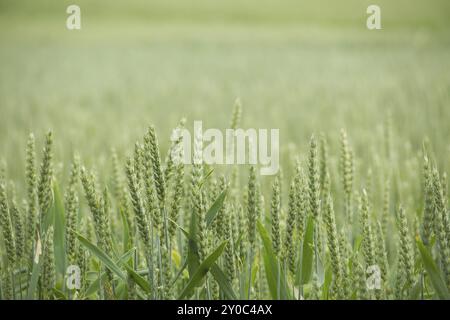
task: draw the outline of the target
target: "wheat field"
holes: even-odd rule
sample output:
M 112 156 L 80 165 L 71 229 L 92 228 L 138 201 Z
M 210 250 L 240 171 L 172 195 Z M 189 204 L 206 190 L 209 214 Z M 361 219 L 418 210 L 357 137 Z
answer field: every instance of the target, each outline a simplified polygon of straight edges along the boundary
M 0 299 L 95 300 L 225 299 L 323 300 L 450 299 L 450 217 L 447 174 L 450 169 L 450 58 L 449 1 L 381 1 L 383 29 L 371 32 L 365 26 L 367 1 L 347 0 L 339 4 L 328 1 L 225 1 L 130 1 L 126 7 L 117 3 L 78 1 L 82 14 L 82 30 L 69 32 L 65 27 L 67 2 L 0 0 L 0 48 Z M 180 164 L 172 156 L 182 142 L 169 139 L 174 128 L 191 130 L 195 119 L 212 128 L 275 128 L 280 130 L 280 170 L 273 176 L 261 176 L 258 165 L 211 165 L 206 163 Z M 194 140 L 193 158 L 202 154 Z

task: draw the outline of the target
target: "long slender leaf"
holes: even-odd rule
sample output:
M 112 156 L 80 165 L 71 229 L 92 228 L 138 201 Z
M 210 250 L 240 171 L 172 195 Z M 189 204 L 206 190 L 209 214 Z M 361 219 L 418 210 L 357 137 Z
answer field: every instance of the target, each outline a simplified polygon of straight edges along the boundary
M 435 289 L 437 295 L 442 299 L 450 299 L 450 295 L 445 283 L 433 259 L 431 254 L 427 248 L 418 237 L 416 241 L 418 248 L 422 258 L 423 263 L 434 289 Z
M 179 228 L 186 237 L 188 240 L 190 237 L 189 232 L 186 230 L 176 222 L 169 217 L 167 217 L 167 218 L 169 222 L 174 224 L 177 228 Z
M 113 272 L 120 278 L 123 280 L 127 279 L 126 278 L 122 271 L 114 261 L 102 250 L 81 235 L 77 233 L 77 236 L 80 242 L 81 243 L 88 249 L 109 269 Z
M 286 282 L 285 271 L 280 266 L 279 260 L 278 260 L 273 251 L 273 247 L 269 235 L 267 231 L 260 221 L 258 219 L 257 224 L 257 228 L 261 238 L 263 242 L 264 248 L 263 257 L 265 268 L 267 281 L 268 283 L 270 292 L 273 299 L 289 299 L 290 297 Z M 281 281 L 278 284 L 278 278 Z
M 178 299 L 182 299 L 191 296 L 193 292 L 193 289 L 201 285 L 202 281 L 215 262 L 221 255 L 228 241 L 226 240 L 220 244 L 199 266 L 191 277 L 188 283 L 181 293 Z
M 214 172 L 214 168 L 211 168 L 206 175 L 205 175 L 200 183 L 199 188 L 201 189 L 212 174 Z
M 214 263 L 211 268 L 211 273 L 215 279 L 218 283 L 220 288 L 226 297 L 228 299 L 235 300 L 238 298 L 237 297 L 234 292 L 232 286 L 227 279 L 225 275 L 218 265 Z
M 269 288 L 270 294 L 273 299 L 277 299 L 278 295 L 277 288 L 277 278 L 276 273 L 277 275 L 277 271 L 276 269 L 272 269 L 272 264 L 269 258 L 269 255 L 265 252 L 262 253 L 265 269 L 266 277 Z M 276 264 L 275 266 L 274 264 L 274 268 L 277 268 Z
M 276 260 L 274 253 L 273 255 L 272 244 L 268 234 L 264 227 L 260 221 L 258 221 L 257 226 L 259 233 L 263 242 L 264 247 L 263 258 L 265 266 L 266 276 L 269 287 L 270 292 L 273 299 L 278 299 L 277 285 L 278 263 Z
M 123 210 L 119 210 L 120 213 L 123 226 L 122 234 L 123 250 L 125 251 L 129 250 L 131 246 L 130 235 L 129 227 L 127 219 Z
M 151 293 L 151 289 L 149 283 L 141 276 L 137 273 L 136 272 L 131 266 L 126 263 L 123 265 L 127 271 L 130 276 L 139 287 L 144 290 L 147 294 Z
M 131 248 L 121 256 L 117 259 L 116 264 L 120 264 L 125 263 L 130 260 L 131 257 L 132 259 L 134 252 L 135 254 L 136 248 L 137 247 L 132 247 L 134 248 Z
M 45 239 L 45 236 L 47 231 L 49 227 L 53 225 L 54 221 L 54 200 L 53 202 L 54 196 L 54 191 L 52 187 L 51 197 L 52 195 L 52 204 L 48 209 L 42 216 L 42 222 L 40 226 L 40 230 L 42 238 L 43 239 Z
M 225 199 L 227 194 L 227 189 L 225 189 L 216 199 L 213 204 L 208 211 L 206 215 L 207 228 L 208 227 L 210 227 L 217 215 L 217 214 L 223 205 Z
M 56 288 L 52 288 L 53 293 L 57 300 L 68 300 L 66 295 L 61 291 Z
M 95 293 L 99 290 L 100 286 L 100 283 L 106 280 L 106 273 L 104 272 L 99 276 L 92 282 L 88 288 L 85 293 L 85 296 L 89 296 Z M 125 253 L 117 260 L 116 264 L 126 264 L 129 260 L 130 258 L 136 250 L 136 248 L 131 248 L 130 250 Z
M 99 291 L 100 285 L 100 283 L 106 281 L 106 273 L 103 272 L 103 273 L 94 280 L 89 286 L 84 294 L 87 298 L 88 297 L 94 294 Z
M 332 280 L 332 269 L 330 265 L 328 265 L 325 269 L 324 284 L 323 282 L 322 298 L 323 300 L 327 300 L 330 287 Z

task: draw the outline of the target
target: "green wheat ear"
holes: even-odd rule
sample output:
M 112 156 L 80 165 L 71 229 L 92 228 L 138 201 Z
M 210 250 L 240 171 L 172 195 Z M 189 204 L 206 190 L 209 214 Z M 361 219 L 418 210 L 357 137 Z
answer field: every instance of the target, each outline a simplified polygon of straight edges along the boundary
M 319 156 L 320 160 L 320 184 L 321 190 L 325 195 L 326 197 L 327 193 L 323 190 L 327 187 L 326 185 L 327 181 L 328 167 L 328 146 L 326 137 L 324 133 L 321 133 L 320 138 Z
M 349 223 L 352 223 L 352 202 L 353 184 L 354 174 L 353 153 L 349 145 L 346 131 L 343 128 L 341 131 L 341 148 L 340 167 L 340 171 L 342 179 L 343 186 L 345 194 L 344 208 L 347 219 L 349 219 Z
M 423 186 L 424 198 L 423 219 L 421 231 L 421 237 L 424 244 L 428 245 L 430 241 L 431 237 L 433 233 L 434 212 L 433 203 L 434 198 L 433 191 L 433 181 L 432 172 L 429 161 L 427 155 L 424 156 L 423 171 Z
M 15 245 L 17 262 L 20 264 L 25 253 L 24 248 L 25 250 L 25 236 L 22 213 L 18 206 L 16 202 L 15 196 L 13 196 L 11 202 L 10 212 L 12 223 L 14 227 Z
M 305 223 L 307 215 L 308 217 L 309 205 L 309 191 L 307 179 L 305 172 L 302 169 L 298 160 L 296 166 L 295 176 L 295 180 L 296 190 L 295 189 L 296 197 L 296 212 L 297 216 L 296 223 L 297 227 L 298 239 L 302 239 L 304 235 Z
M 256 170 L 254 166 L 251 166 L 249 175 L 248 184 L 248 188 L 247 211 L 247 235 L 251 250 L 254 251 L 256 244 L 256 227 L 257 207 L 257 203 L 258 199 L 256 199 L 256 183 L 257 185 L 256 176 Z
M 409 232 L 408 224 L 405 212 L 401 205 L 398 210 L 397 216 L 397 220 L 399 232 L 399 262 L 398 271 L 401 277 L 406 297 L 414 282 L 414 265 L 413 254 Z
M 161 235 L 163 223 L 162 212 L 160 209 L 156 186 L 155 177 L 153 173 L 152 156 L 151 144 L 148 137 L 144 143 L 144 165 L 145 203 L 145 207 L 151 220 L 153 226 L 156 230 L 159 235 Z M 140 192 L 139 184 L 135 170 L 136 166 L 134 164 L 133 173 L 136 178 L 136 193 Z M 128 181 L 130 178 L 128 176 Z M 130 163 L 130 160 L 127 161 Z
M 42 223 L 44 218 L 48 211 L 51 205 L 52 199 L 52 190 L 53 168 L 52 160 L 53 158 L 52 148 L 53 144 L 53 138 L 52 133 L 50 130 L 45 137 L 45 144 L 43 150 L 42 160 L 40 168 L 40 176 L 38 186 L 38 198 L 40 210 L 40 223 Z
M 356 290 L 355 291 L 355 295 L 356 299 L 361 300 L 367 300 L 370 298 L 369 295 L 367 288 L 366 277 L 365 271 L 363 266 L 359 261 L 357 258 L 354 262 L 354 267 L 353 278 Z
M 381 223 L 377 221 L 376 228 L 376 244 L 377 242 L 376 248 L 377 262 L 380 267 L 381 277 L 383 287 L 384 285 L 384 290 L 388 289 L 388 283 L 389 265 L 386 245 L 385 238 Z
M 162 170 L 159 148 L 156 132 L 154 127 L 150 126 L 148 130 L 147 134 L 144 139 L 146 146 L 146 152 L 149 152 L 150 157 L 152 165 L 153 173 L 154 177 L 155 185 L 157 192 L 160 208 L 162 209 L 164 208 L 166 193 L 166 189 L 164 176 Z
M 362 195 L 361 218 L 362 233 L 363 237 L 362 248 L 365 262 L 367 266 L 371 266 L 375 264 L 375 252 L 371 224 L 369 217 L 369 212 L 370 208 L 369 199 L 367 192 L 363 188 Z
M 126 164 L 126 174 L 131 201 L 135 214 L 136 220 L 136 224 L 138 227 L 139 233 L 144 244 L 144 246 L 148 247 L 150 243 L 149 226 L 146 213 L 144 209 L 143 201 L 139 192 L 137 178 L 134 170 L 134 166 L 131 158 L 128 158 Z
M 433 193 L 434 201 L 433 205 L 434 211 L 434 232 L 436 235 L 437 240 L 439 257 L 442 262 L 442 267 L 445 277 L 447 285 L 450 287 L 450 259 L 449 236 L 449 224 L 447 212 L 447 209 L 445 205 L 444 194 L 440 179 L 438 170 L 435 167 L 432 172 L 433 188 Z
M 112 237 L 109 220 L 109 205 L 107 192 L 105 191 L 102 197 L 97 190 L 97 184 L 95 176 L 93 173 L 88 173 L 83 166 L 81 169 L 81 180 L 88 205 L 91 212 L 94 223 L 94 227 L 98 245 L 102 250 L 111 254 L 113 253 Z M 105 299 L 113 299 L 114 295 L 114 289 L 112 285 L 113 277 L 112 270 L 106 269 L 107 278 L 102 282 L 102 288 Z
M 242 111 L 242 104 L 240 99 L 238 97 L 235 101 L 233 109 L 231 121 L 230 126 L 231 129 L 237 129 L 239 126 L 241 121 Z
M 164 177 L 168 185 L 173 176 L 174 172 L 181 163 L 184 155 L 183 152 L 183 135 L 179 133 L 177 139 L 173 140 L 168 150 L 165 162 Z M 175 131 L 180 132 L 184 129 L 186 123 L 186 119 L 182 118 L 179 123 L 175 130 Z
M 122 170 L 117 153 L 114 148 L 111 151 L 112 175 L 112 192 L 114 197 L 116 201 L 116 205 L 120 214 L 124 216 L 127 224 L 130 231 L 129 236 L 129 241 L 128 245 L 132 245 L 134 243 L 135 233 L 135 226 L 131 216 L 131 209 L 129 201 L 127 189 L 127 185 L 124 179 Z M 145 171 L 141 174 L 145 177 Z M 142 164 L 144 171 L 146 167 Z
M 310 140 L 310 145 L 308 163 L 308 178 L 309 200 L 309 207 L 310 213 L 316 220 L 319 216 L 320 198 L 320 192 L 319 187 L 320 189 L 319 178 L 320 180 L 318 168 L 317 145 L 316 140 L 313 134 Z
M 77 252 L 76 247 L 76 236 L 78 217 L 79 201 L 77 192 L 77 188 L 79 179 L 79 158 L 75 155 L 73 159 L 72 166 L 70 172 L 68 185 L 67 190 L 65 197 L 66 223 L 66 250 L 69 264 L 74 264 L 76 261 Z
M 16 264 L 16 254 L 15 241 L 13 232 L 13 228 L 10 216 L 6 188 L 6 183 L 3 174 L 0 178 L 0 224 L 3 236 L 5 248 L 6 248 L 6 280 L 8 285 L 5 294 L 6 298 L 11 299 L 13 298 L 13 291 L 10 285 L 10 273 L 14 268 Z
M 330 254 L 331 264 L 334 276 L 333 289 L 336 293 L 336 297 L 339 299 L 343 297 L 345 294 L 342 289 L 343 289 L 342 282 L 343 278 L 343 274 L 341 269 L 342 263 L 337 232 L 332 196 L 329 193 L 326 198 L 324 214 L 324 219 L 327 232 L 327 243 Z
M 76 263 L 80 269 L 80 287 L 79 291 L 83 292 L 85 288 L 87 281 L 86 282 L 87 263 L 86 250 L 83 245 L 78 245 L 77 248 L 75 264 Z
M 25 170 L 27 193 L 27 202 L 28 208 L 27 208 L 26 231 L 26 250 L 29 254 L 29 264 L 28 268 L 31 269 L 32 265 L 33 252 L 34 243 L 36 235 L 36 231 L 38 212 L 38 206 L 37 181 L 36 163 L 35 140 L 34 135 L 30 134 L 27 142 L 26 155 L 26 163 Z
M 225 223 L 225 212 L 227 208 L 226 201 L 224 203 L 217 214 L 215 221 L 215 229 L 216 237 L 217 235 L 219 241 L 223 241 L 225 238 L 224 233 Z M 225 176 L 222 175 L 219 179 L 217 186 L 218 191 L 214 198 L 218 197 L 217 196 L 228 188 L 228 184 L 226 180 Z
M 280 177 L 281 176 L 277 175 L 274 180 L 272 187 L 271 213 L 272 237 L 272 242 L 274 254 L 278 256 L 280 255 L 281 247 L 280 224 L 281 199 L 280 188 Z
M 204 206 L 204 199 L 201 188 L 203 181 L 203 168 L 204 170 L 201 143 L 201 136 L 195 133 L 194 142 L 194 152 L 191 176 L 191 184 L 190 186 L 191 190 L 190 197 L 192 212 L 197 216 L 197 233 L 195 236 L 198 243 L 198 248 L 200 260 L 204 260 L 207 254 L 208 240 L 206 226 L 206 214 Z
M 391 183 L 389 178 L 385 179 L 385 184 L 383 192 L 383 208 L 381 222 L 382 232 L 384 237 L 387 235 L 389 222 L 391 221 L 390 212 L 390 201 L 391 203 L 390 194 L 391 187 L 390 185 Z
M 225 255 L 224 260 L 226 276 L 228 281 L 232 284 L 234 280 L 235 276 L 235 260 L 234 262 L 235 252 L 234 241 L 238 237 L 232 233 L 232 222 L 233 224 L 232 217 L 233 219 L 232 212 L 237 209 L 230 207 L 227 202 L 227 207 L 224 211 L 223 222 L 223 235 L 224 239 L 229 241 L 225 249 Z
M 289 270 L 291 274 L 295 274 L 296 264 L 296 247 L 294 241 L 294 234 L 296 226 L 297 212 L 297 205 L 296 192 L 297 188 L 296 183 L 294 178 L 290 186 L 289 192 L 288 209 L 287 213 L 286 226 L 284 240 L 284 245 L 283 258 L 288 261 Z
M 155 283 L 154 269 L 153 246 L 150 230 L 151 226 L 148 220 L 149 219 L 144 207 L 143 201 L 140 194 L 136 175 L 134 171 L 135 167 L 131 158 L 128 158 L 125 167 L 127 182 L 131 201 L 135 216 L 135 223 L 137 227 L 141 241 L 142 241 L 145 254 L 145 259 L 149 270 L 148 277 L 151 288 L 150 296 L 153 298 L 156 294 L 154 289 Z
M 144 148 L 139 142 L 135 142 L 134 155 L 134 167 L 138 185 L 140 189 L 141 188 L 144 177 Z
M 318 277 L 316 273 L 314 273 L 313 276 L 312 280 L 312 284 L 311 291 L 309 297 L 310 300 L 320 300 L 321 295 L 320 292 L 321 287 L 320 289 L 319 281 Z
M 185 170 L 184 166 L 181 162 L 180 164 L 176 164 L 174 171 L 174 183 L 172 199 L 171 208 L 169 213 L 170 215 L 170 219 L 174 222 L 178 222 L 182 208 L 182 200 L 185 194 L 184 189 L 184 180 Z M 170 238 L 173 239 L 175 235 L 177 228 L 175 223 L 169 223 L 169 230 Z

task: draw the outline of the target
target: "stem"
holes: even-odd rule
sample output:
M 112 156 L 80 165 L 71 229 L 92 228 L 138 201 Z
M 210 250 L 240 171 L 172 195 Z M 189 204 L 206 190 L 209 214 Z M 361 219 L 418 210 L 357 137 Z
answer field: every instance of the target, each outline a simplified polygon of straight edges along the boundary
M 155 291 L 154 270 L 153 267 L 153 254 L 154 236 L 153 219 L 150 219 L 150 229 L 151 233 L 150 237 L 151 239 L 150 244 L 147 244 L 149 253 L 148 251 L 147 262 L 149 271 L 148 275 L 150 286 L 151 284 L 150 292 L 150 296 L 153 301 L 156 298 Z
M 253 249 L 254 248 L 250 247 L 249 252 L 249 262 L 248 260 L 249 274 L 248 291 L 248 300 L 250 300 L 251 296 L 251 288 L 252 272 L 253 254 Z
M 281 276 L 280 271 L 281 271 L 280 269 L 281 267 L 279 259 L 277 259 L 277 299 L 280 300 L 280 286 Z
M 205 288 L 207 296 L 207 299 L 210 300 L 211 300 L 211 295 L 209 281 L 209 279 L 206 275 Z
M 163 288 L 164 281 L 163 276 L 162 263 L 162 259 L 161 250 L 160 239 L 158 235 L 157 238 L 157 242 L 158 256 L 159 274 L 159 279 L 158 286 L 161 288 Z M 161 297 L 164 298 L 163 290 L 162 289 L 160 293 L 162 293 Z
M 301 300 L 301 298 L 303 295 L 302 273 L 302 265 L 303 247 L 303 242 L 301 239 L 299 242 L 299 256 L 297 268 L 297 272 L 299 276 L 299 287 L 298 300 Z
M 315 269 L 317 275 L 318 273 L 318 226 L 315 222 L 314 227 L 314 245 L 315 263 Z M 317 219 L 316 221 L 318 221 Z

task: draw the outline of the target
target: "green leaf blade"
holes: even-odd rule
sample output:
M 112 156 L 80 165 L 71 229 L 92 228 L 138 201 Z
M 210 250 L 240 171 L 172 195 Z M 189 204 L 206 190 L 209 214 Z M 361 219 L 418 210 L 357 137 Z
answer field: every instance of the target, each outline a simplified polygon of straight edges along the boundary
M 114 261 L 102 250 L 92 243 L 87 239 L 77 233 L 78 240 L 92 253 L 110 270 L 116 274 L 117 276 L 123 280 L 126 280 L 126 278 L 122 271 Z
M 227 240 L 219 245 L 198 267 L 195 272 L 190 278 L 188 283 L 180 294 L 179 299 L 187 298 L 192 295 L 194 288 L 200 286 L 202 281 L 215 262 L 219 258 L 228 242 Z
M 446 300 L 450 299 L 450 295 L 445 283 L 433 259 L 431 254 L 426 246 L 422 242 L 420 239 L 416 239 L 416 243 L 418 247 L 425 269 L 430 278 L 430 280 L 438 296 L 442 299 L 446 299 Z

